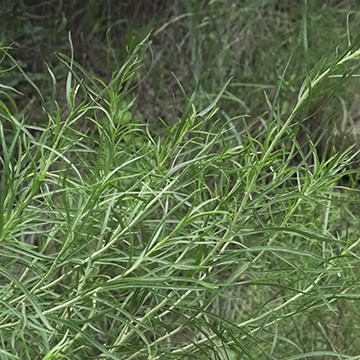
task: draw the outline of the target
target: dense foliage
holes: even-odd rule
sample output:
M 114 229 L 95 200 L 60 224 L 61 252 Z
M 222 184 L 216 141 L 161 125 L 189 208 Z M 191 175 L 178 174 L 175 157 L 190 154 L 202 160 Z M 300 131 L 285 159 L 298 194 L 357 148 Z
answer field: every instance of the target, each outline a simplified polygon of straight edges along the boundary
M 357 333 L 360 319 L 359 296 L 359 180 L 356 107 L 352 105 L 360 56 L 359 45 L 351 29 L 351 1 L 309 1 L 286 8 L 281 1 L 175 1 L 170 5 L 166 1 L 113 2 L 50 2 L 6 2 L 1 14 L 8 19 L 0 25 L 3 40 L 14 45 L 2 47 L 0 89 L 0 359 L 289 359 L 357 359 L 360 349 Z M 41 49 L 32 48 L 40 57 L 29 59 L 28 45 L 37 43 Z M 340 18 L 345 26 L 329 27 Z

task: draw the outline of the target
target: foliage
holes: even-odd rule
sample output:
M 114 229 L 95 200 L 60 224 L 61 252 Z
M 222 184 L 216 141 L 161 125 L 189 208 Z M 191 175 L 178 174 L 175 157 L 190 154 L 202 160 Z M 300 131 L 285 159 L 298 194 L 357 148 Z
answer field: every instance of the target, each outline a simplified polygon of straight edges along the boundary
M 348 27 L 347 37 L 335 50 L 311 52 L 315 38 L 325 42 L 328 35 L 313 9 L 315 2 L 287 9 L 277 1 L 243 1 L 238 8 L 233 1 L 188 1 L 165 6 L 162 1 L 142 2 L 121 9 L 139 15 L 126 25 L 127 43 L 118 52 L 109 33 L 105 53 L 110 60 L 102 75 L 92 65 L 106 62 L 75 62 L 81 31 L 68 38 L 68 51 L 45 64 L 46 72 L 36 67 L 27 70 L 8 48 L 3 48 L 0 103 L 0 359 L 232 359 L 357 359 L 360 351 L 357 335 L 359 320 L 359 225 L 358 152 L 355 145 L 335 147 L 311 130 L 312 119 L 336 115 L 334 100 L 342 104 L 345 122 L 353 117 L 346 99 L 356 80 L 360 50 Z M 105 30 L 112 21 L 112 3 L 90 1 L 82 10 L 90 39 L 95 39 L 98 29 Z M 77 20 L 76 3 L 63 4 L 64 24 Z M 341 6 L 323 1 L 324 18 L 335 20 Z M 50 50 L 54 34 L 39 27 L 38 35 L 47 39 Z M 277 48 L 264 36 L 275 28 L 281 23 L 274 36 L 279 42 Z M 57 1 L 38 4 L 39 14 L 46 14 L 46 9 Z M 171 81 L 165 65 L 172 63 L 176 71 Z M 151 35 L 148 27 L 132 32 L 147 23 L 154 27 Z M 151 53 L 153 68 L 145 78 Z M 169 42 L 177 51 L 165 51 Z M 147 116 L 154 111 L 164 119 Z M 102 47 L 95 41 L 94 53 Z
M 125 105 L 126 91 L 138 67 L 146 39 L 129 53 L 128 59 L 108 84 L 97 82 L 70 58 L 60 57 L 69 69 L 66 88 L 67 109 L 63 109 L 55 103 L 51 110 L 43 110 L 48 123 L 42 127 L 27 124 L 22 113 L 12 113 L 5 102 L 1 102 L 1 141 L 2 149 L 0 230 L 1 234 L 1 326 L 2 358 L 133 359 L 190 359 L 195 358 L 234 359 L 331 357 L 346 358 L 360 351 L 357 344 L 338 333 L 338 328 L 356 328 L 358 317 L 354 303 L 358 298 L 358 257 L 355 251 L 360 241 L 356 232 L 356 191 L 337 186 L 355 154 L 350 151 L 332 153 L 320 159 L 315 148 L 296 165 L 293 160 L 300 147 L 296 140 L 297 118 L 324 79 L 359 57 L 359 51 L 349 51 L 310 81 L 305 81 L 296 104 L 286 121 L 275 115 L 261 132 L 254 131 L 241 117 L 225 120 L 217 110 L 216 104 L 221 94 L 203 111 L 190 102 L 186 114 L 173 125 L 163 124 L 163 131 L 154 133 L 149 125 L 128 121 L 129 107 Z M 338 221 L 346 215 L 347 222 Z

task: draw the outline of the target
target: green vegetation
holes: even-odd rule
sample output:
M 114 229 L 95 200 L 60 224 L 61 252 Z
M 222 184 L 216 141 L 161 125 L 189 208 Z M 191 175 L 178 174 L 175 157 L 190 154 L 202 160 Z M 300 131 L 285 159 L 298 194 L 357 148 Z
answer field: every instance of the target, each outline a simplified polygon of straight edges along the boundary
M 42 54 L 51 53 L 57 32 L 67 37 L 68 50 L 52 59 L 50 54 L 44 69 L 25 69 L 23 54 L 2 45 L 0 87 L 0 359 L 70 359 L 220 359 L 359 359 L 360 285 L 359 248 L 360 244 L 357 133 L 348 129 L 355 126 L 357 108 L 352 106 L 360 55 L 358 40 L 353 36 L 345 9 L 334 1 L 301 3 L 287 9 L 266 0 L 234 2 L 216 1 L 175 1 L 169 8 L 160 1 L 143 4 L 143 18 L 140 5 L 123 9 L 128 18 L 121 51 L 117 51 L 110 34 L 102 46 L 95 35 L 113 25 L 125 30 L 110 2 L 100 5 L 92 0 L 83 10 L 85 20 L 80 29 L 95 41 L 92 52 L 102 51 L 104 69 L 97 71 L 98 62 L 78 59 L 79 33 L 68 36 L 65 26 L 77 17 L 68 17 L 69 7 L 52 32 L 39 24 L 37 35 L 48 45 Z M 13 16 L 1 31 L 5 40 L 10 40 L 16 28 L 21 36 L 32 32 L 22 22 L 27 12 L 17 13 L 9 1 L 7 16 Z M 345 25 L 327 30 L 326 26 L 340 18 Z M 313 10 L 321 3 L 321 16 Z

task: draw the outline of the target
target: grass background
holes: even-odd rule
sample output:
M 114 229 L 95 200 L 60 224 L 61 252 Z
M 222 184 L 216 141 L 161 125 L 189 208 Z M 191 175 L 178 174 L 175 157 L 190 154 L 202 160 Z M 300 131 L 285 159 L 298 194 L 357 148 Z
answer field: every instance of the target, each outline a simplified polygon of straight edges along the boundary
M 64 2 L 4 1 L 1 11 L 2 59 L 1 81 L 0 278 L 0 359 L 9 359 L 353 359 L 359 358 L 359 239 L 358 96 L 358 34 L 359 16 L 356 1 L 211 1 Z

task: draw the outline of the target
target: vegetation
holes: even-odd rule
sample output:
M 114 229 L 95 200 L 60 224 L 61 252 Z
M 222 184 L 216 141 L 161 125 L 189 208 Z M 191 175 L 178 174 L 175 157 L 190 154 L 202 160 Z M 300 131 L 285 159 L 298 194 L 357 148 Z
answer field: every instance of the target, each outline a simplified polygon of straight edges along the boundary
M 77 17 L 75 9 L 58 2 L 56 30 L 44 21 L 36 34 L 45 45 L 40 54 L 49 58 L 42 69 L 35 61 L 26 66 L 26 57 L 17 44 L 25 33 L 32 42 L 32 14 L 25 11 L 31 5 L 20 2 L 18 11 L 10 1 L 3 12 L 10 20 L 1 30 L 4 40 L 14 42 L 13 48 L 2 45 L 0 92 L 0 359 L 232 359 L 360 359 L 358 336 L 360 318 L 359 297 L 359 174 L 355 108 L 352 104 L 360 56 L 359 46 L 344 5 L 335 1 L 300 3 L 286 10 L 276 1 L 175 1 L 168 7 L 160 0 L 114 9 L 112 2 L 78 4 L 86 20 L 75 34 L 64 31 Z M 85 58 L 77 60 L 82 32 L 95 42 Z M 50 56 L 55 42 L 67 34 L 68 49 L 60 42 L 56 61 Z M 112 35 L 124 31 L 122 51 L 117 51 Z M 118 28 L 107 33 L 108 42 L 94 41 L 112 25 Z M 326 25 L 340 18 L 345 25 L 328 31 Z M 113 22 L 120 11 L 127 15 L 126 25 Z M 51 1 L 38 5 L 39 17 Z M 321 20 L 314 10 L 321 3 Z M 275 40 L 271 41 L 265 36 L 271 31 Z

